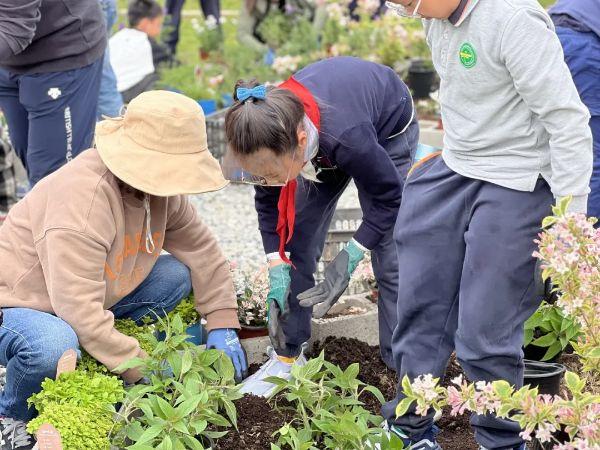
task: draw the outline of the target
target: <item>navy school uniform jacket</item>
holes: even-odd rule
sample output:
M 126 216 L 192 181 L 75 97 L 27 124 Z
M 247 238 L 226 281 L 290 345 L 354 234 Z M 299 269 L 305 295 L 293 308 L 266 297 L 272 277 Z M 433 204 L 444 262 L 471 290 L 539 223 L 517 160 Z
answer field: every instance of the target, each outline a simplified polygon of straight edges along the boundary
M 318 157 L 324 157 L 340 171 L 352 177 L 358 189 L 373 198 L 372 206 L 363 213 L 363 221 L 354 237 L 359 243 L 368 249 L 374 248 L 388 230 L 394 227 L 401 199 L 403 182 L 392 159 L 384 147 L 387 139 L 403 130 L 411 120 L 413 106 L 409 90 L 393 70 L 385 66 L 351 57 L 335 57 L 311 64 L 294 75 L 295 79 L 310 91 L 318 104 L 321 118 Z M 278 213 L 277 204 L 281 188 L 271 187 L 256 187 L 255 203 L 266 254 L 277 251 L 279 240 L 276 231 Z

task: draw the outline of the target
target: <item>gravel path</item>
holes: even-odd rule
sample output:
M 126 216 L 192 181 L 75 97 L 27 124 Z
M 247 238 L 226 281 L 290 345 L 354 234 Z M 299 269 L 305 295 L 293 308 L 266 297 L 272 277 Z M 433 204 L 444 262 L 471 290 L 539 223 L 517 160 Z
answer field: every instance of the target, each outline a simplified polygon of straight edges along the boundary
M 227 258 L 231 261 L 235 261 L 242 270 L 251 270 L 264 264 L 264 253 L 260 236 L 258 229 L 257 214 L 254 208 L 254 190 L 252 186 L 240 184 L 231 184 L 226 188 L 217 192 L 193 196 L 192 201 L 204 221 L 210 228 L 216 236 Z M 357 191 L 352 183 L 343 194 L 338 204 L 338 208 L 354 208 L 359 207 Z

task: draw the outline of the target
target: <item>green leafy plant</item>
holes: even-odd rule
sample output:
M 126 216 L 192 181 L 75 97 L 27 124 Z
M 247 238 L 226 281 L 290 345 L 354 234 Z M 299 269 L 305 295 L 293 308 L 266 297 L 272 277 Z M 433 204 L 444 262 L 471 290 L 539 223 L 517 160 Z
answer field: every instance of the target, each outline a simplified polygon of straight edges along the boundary
M 109 406 L 121 401 L 124 396 L 123 382 L 115 376 L 108 376 L 96 373 L 89 373 L 78 370 L 71 372 L 63 373 L 56 380 L 48 378 L 42 382 L 42 390 L 28 399 L 28 404 L 34 406 L 38 412 L 43 412 L 45 408 L 51 404 L 69 404 L 86 407 L 98 407 L 102 405 Z
M 241 397 L 234 383 L 234 370 L 232 362 L 223 352 L 215 350 L 204 350 L 186 341 L 185 326 L 180 316 L 176 314 L 171 318 L 160 322 L 159 326 L 165 333 L 165 340 L 157 343 L 147 359 L 136 358 L 120 366 L 119 371 L 138 366 L 149 383 L 137 385 L 128 390 L 118 420 L 122 427 L 113 439 L 113 443 L 121 447 L 133 450 L 168 449 L 204 449 L 210 439 L 222 437 L 228 431 L 213 431 L 217 428 L 228 428 L 236 425 L 237 415 L 233 401 Z
M 199 323 L 201 319 L 200 316 L 195 307 L 195 302 L 193 294 L 188 297 L 182 300 L 167 316 L 171 319 L 178 315 L 179 315 L 185 326 L 190 326 Z
M 115 328 L 123 334 L 136 338 L 140 344 L 140 347 L 148 354 L 154 346 L 154 341 L 148 339 L 148 335 L 147 332 L 154 329 L 154 325 L 149 323 L 150 319 L 148 319 L 147 325 L 139 326 L 132 319 L 115 319 Z M 85 350 L 81 350 L 81 358 L 78 364 L 78 369 L 83 372 L 109 374 L 110 373 L 106 367 L 90 355 Z
M 208 16 L 202 25 L 196 18 L 192 19 L 192 26 L 198 38 L 200 49 L 207 54 L 221 49 L 223 41 L 223 34 L 217 20 L 214 16 Z
M 63 450 L 110 450 L 109 434 L 113 427 L 113 420 L 111 414 L 99 412 L 97 408 L 66 404 L 52 403 L 46 407 L 42 413 L 28 423 L 27 431 L 34 435 L 42 424 L 51 423 L 60 432 Z
M 64 450 L 79 450 L 83 448 L 93 450 L 106 450 L 110 448 L 109 433 L 113 428 L 114 404 L 121 401 L 124 396 L 123 382 L 114 376 L 108 376 L 98 373 L 89 373 L 79 370 L 61 374 L 56 380 L 46 379 L 42 384 L 42 390 L 28 399 L 29 405 L 34 405 L 39 414 L 36 418 L 28 423 L 27 430 L 34 435 L 43 423 L 50 423 L 60 432 Z
M 380 401 L 384 400 L 380 391 L 375 387 L 366 385 L 357 379 L 359 364 L 352 364 L 345 370 L 325 361 L 323 351 L 318 357 L 310 360 L 305 366 L 293 366 L 290 380 L 274 377 L 266 379 L 277 386 L 271 397 L 276 399 L 279 394 L 295 408 L 298 417 L 278 430 L 276 443 L 272 444 L 272 449 L 291 448 L 295 450 L 309 450 L 321 448 L 332 448 L 343 450 L 370 449 L 374 448 L 389 449 L 402 449 L 402 442 L 395 436 L 389 438 L 380 426 L 383 420 L 365 409 L 360 399 L 363 394 L 370 392 Z
M 559 308 L 544 302 L 536 311 L 525 323 L 524 347 L 531 345 L 547 348 L 546 352 L 542 358 L 542 361 L 547 361 L 553 358 L 562 351 L 572 342 L 577 340 L 581 332 L 581 328 L 574 318 L 568 316 Z

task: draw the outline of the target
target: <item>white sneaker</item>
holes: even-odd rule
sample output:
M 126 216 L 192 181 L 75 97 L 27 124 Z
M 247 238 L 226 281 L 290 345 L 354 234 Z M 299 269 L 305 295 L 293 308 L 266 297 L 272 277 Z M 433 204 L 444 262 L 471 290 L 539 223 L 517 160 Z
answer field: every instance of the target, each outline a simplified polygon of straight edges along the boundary
M 242 382 L 240 392 L 244 394 L 251 394 L 264 397 L 269 397 L 276 387 L 276 385 L 264 381 L 265 378 L 274 376 L 289 380 L 291 376 L 291 369 L 293 365 L 304 366 L 307 362 L 306 357 L 303 355 L 307 345 L 303 343 L 302 349 L 300 354 L 293 363 L 288 363 L 281 360 L 271 345 L 267 350 L 269 360 L 261 366 L 259 370 Z

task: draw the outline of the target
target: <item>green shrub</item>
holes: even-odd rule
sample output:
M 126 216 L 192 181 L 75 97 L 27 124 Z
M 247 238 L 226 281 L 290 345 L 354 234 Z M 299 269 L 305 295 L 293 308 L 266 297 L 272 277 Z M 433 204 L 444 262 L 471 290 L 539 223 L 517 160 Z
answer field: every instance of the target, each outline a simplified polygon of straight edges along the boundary
M 28 404 L 34 406 L 39 413 L 43 413 L 48 406 L 56 404 L 68 404 L 85 407 L 93 407 L 103 409 L 121 401 L 124 396 L 123 382 L 115 376 L 108 376 L 97 373 L 89 373 L 79 370 L 62 374 L 55 380 L 47 378 L 42 383 L 42 390 L 28 399 Z
M 59 432 L 64 450 L 106 450 L 110 449 L 109 435 L 113 425 L 112 415 L 107 412 L 99 412 L 98 408 L 65 403 L 63 404 L 53 403 L 46 406 L 43 413 L 28 423 L 27 431 L 34 435 L 43 423 L 51 423 Z

